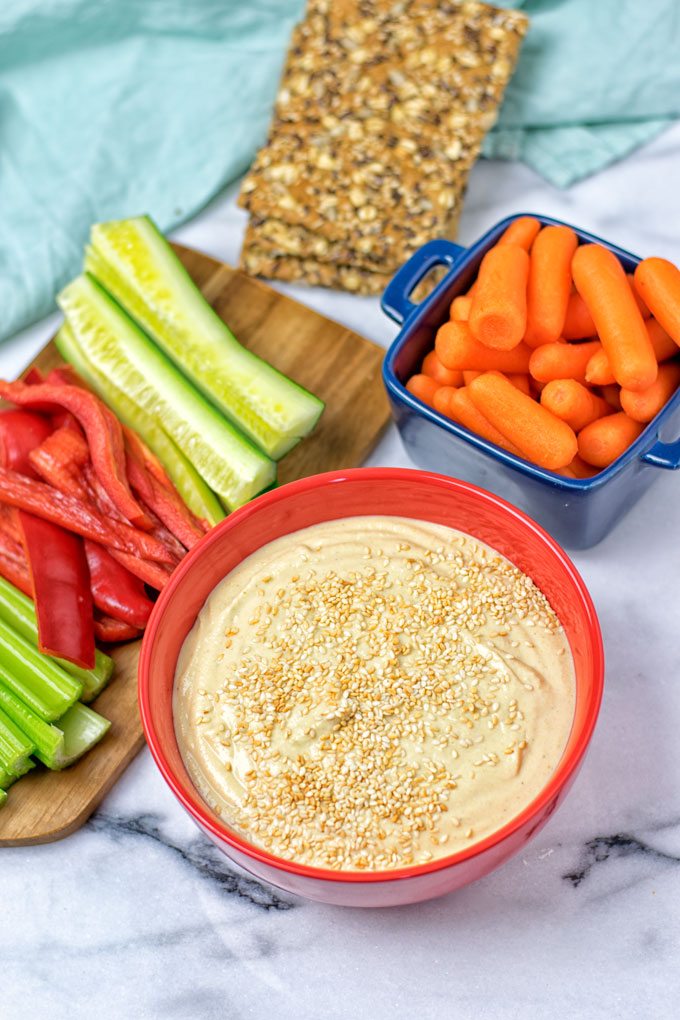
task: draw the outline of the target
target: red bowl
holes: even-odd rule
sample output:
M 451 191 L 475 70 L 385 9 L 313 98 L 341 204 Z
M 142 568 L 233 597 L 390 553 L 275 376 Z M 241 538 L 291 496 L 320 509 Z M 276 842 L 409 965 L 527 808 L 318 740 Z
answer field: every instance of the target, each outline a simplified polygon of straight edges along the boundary
M 538 832 L 563 799 L 576 775 L 596 724 L 603 688 L 604 659 L 599 623 L 587 589 L 567 555 L 541 527 L 505 501 L 473 485 L 441 475 L 395 468 L 367 468 L 327 473 L 309 477 L 269 492 L 237 511 L 209 532 L 179 565 L 156 604 L 143 641 L 139 665 L 139 699 L 142 722 L 151 753 L 170 788 L 204 833 L 233 861 L 258 878 L 289 892 L 336 905 L 379 907 L 412 903 L 448 893 L 489 873 L 519 851 Z M 524 810 L 492 835 L 467 849 L 426 864 L 380 872 L 338 872 L 300 864 L 271 855 L 230 830 L 199 796 L 184 766 L 175 737 L 172 708 L 172 692 L 177 659 L 184 640 L 210 591 L 243 559 L 267 543 L 283 535 L 330 519 L 373 514 L 406 516 L 457 528 L 492 546 L 532 578 L 549 599 L 566 632 L 576 668 L 576 713 L 567 745 L 556 770 L 543 790 Z

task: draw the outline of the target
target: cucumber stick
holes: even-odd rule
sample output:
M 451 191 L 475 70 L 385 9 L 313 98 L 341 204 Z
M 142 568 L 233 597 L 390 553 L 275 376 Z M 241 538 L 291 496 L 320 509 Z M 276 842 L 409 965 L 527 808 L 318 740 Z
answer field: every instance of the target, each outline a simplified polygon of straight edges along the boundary
M 203 297 L 163 236 L 148 216 L 93 225 L 84 266 L 120 303 L 148 334 L 210 400 L 271 457 L 278 460 L 314 428 L 323 410 L 323 402 L 242 346 Z
M 158 422 L 217 496 L 232 510 L 245 503 L 274 482 L 276 471 L 274 462 L 254 446 L 236 429 L 201 395 L 92 277 L 86 274 L 77 278 L 60 293 L 58 302 L 66 316 L 76 342 L 95 369 L 113 380 L 115 384 L 130 400 Z
M 70 363 L 82 379 L 114 412 L 122 423 L 134 430 L 159 459 L 186 505 L 197 516 L 214 525 L 224 518 L 225 514 L 219 501 L 192 465 L 164 430 L 161 424 L 131 400 L 129 396 L 117 387 L 111 377 L 95 368 L 76 341 L 70 326 L 66 321 L 59 331 L 55 340 L 58 349 L 64 359 Z

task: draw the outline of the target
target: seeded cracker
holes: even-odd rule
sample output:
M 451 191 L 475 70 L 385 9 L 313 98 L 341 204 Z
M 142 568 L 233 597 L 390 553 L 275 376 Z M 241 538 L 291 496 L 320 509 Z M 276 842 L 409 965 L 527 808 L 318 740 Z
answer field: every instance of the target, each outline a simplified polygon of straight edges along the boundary
M 253 246 L 244 249 L 241 258 L 242 268 L 251 275 L 264 277 L 285 282 L 305 282 L 307 285 L 346 290 L 353 293 L 365 295 L 377 295 L 382 293 L 390 279 L 390 274 L 377 273 L 351 265 L 324 263 L 309 259 L 290 256 L 276 257 Z
M 397 4 L 379 0 L 311 0 L 305 21 L 295 30 L 268 144 L 260 151 L 243 186 L 240 201 L 256 218 L 245 244 L 251 273 L 261 261 L 296 258 L 297 279 L 319 262 L 347 267 L 390 275 L 414 250 L 431 237 L 454 234 L 469 171 L 484 135 L 493 122 L 527 25 L 524 15 L 475 3 L 460 4 L 423 0 Z M 331 278 L 333 274 L 314 272 L 315 277 Z

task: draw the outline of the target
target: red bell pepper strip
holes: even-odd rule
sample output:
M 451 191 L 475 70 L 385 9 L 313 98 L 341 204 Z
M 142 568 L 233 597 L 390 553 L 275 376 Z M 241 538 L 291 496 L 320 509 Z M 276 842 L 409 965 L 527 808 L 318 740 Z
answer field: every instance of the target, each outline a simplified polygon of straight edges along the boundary
M 28 458 L 31 451 L 42 443 L 51 433 L 53 429 L 49 419 L 32 412 L 15 409 L 0 411 L 0 464 L 34 478 L 34 472 L 30 466 Z
M 128 478 L 132 489 L 149 509 L 158 517 L 172 535 L 189 550 L 205 535 L 203 530 L 175 491 L 164 488 L 146 468 L 144 463 L 129 443 L 127 454 L 127 468 Z M 126 435 L 126 444 L 130 438 Z
M 110 555 L 121 564 L 132 574 L 154 589 L 161 591 L 171 576 L 173 570 L 167 565 L 149 561 L 129 554 L 116 549 L 109 549 Z
M 125 472 L 125 458 L 121 425 L 106 406 L 93 394 L 76 386 L 48 384 L 26 385 L 19 381 L 9 383 L 0 380 L 0 396 L 14 404 L 31 407 L 51 413 L 61 408 L 71 412 L 84 430 L 87 439 L 93 466 L 102 485 L 121 514 L 129 521 L 139 527 L 149 528 L 149 521 L 141 507 L 131 494 Z
M 98 615 L 95 619 L 94 624 L 95 634 L 98 641 L 109 643 L 113 643 L 131 640 L 140 636 L 140 631 L 136 628 L 125 622 L 111 618 L 111 617 Z
M 6 535 L 15 543 L 21 546 L 23 538 L 18 518 L 18 512 L 15 508 L 5 504 L 0 503 L 0 532 Z
M 44 519 L 52 521 L 69 530 L 105 545 L 151 560 L 163 563 L 173 562 L 173 558 L 161 542 L 154 536 L 138 530 L 120 521 L 100 518 L 92 508 L 81 501 L 65 494 L 42 482 L 27 478 L 0 466 L 0 501 L 31 512 Z
M 57 429 L 29 454 L 28 461 L 30 466 L 37 475 L 60 491 L 87 501 L 90 497 L 82 473 L 82 469 L 89 459 L 89 448 L 78 426 L 74 429 L 67 425 Z
M 26 372 L 22 378 L 21 381 L 28 385 L 34 385 L 44 383 L 45 378 L 40 370 L 34 366 L 31 366 Z
M 85 669 L 93 668 L 95 663 L 95 650 L 93 609 L 88 567 L 82 539 L 49 521 L 21 511 L 19 515 L 32 582 L 38 629 L 38 647 L 43 653 L 68 660 Z
M 106 518 L 114 520 L 118 519 L 118 512 L 101 486 L 89 463 L 83 470 L 88 487 L 92 504 L 98 513 Z M 147 533 L 162 543 L 166 550 L 168 557 L 167 562 L 171 562 L 175 565 L 182 559 L 186 551 L 174 536 L 167 531 L 149 509 L 145 506 L 145 510 L 151 522 L 152 530 Z
M 11 528 L 14 539 L 19 538 L 25 552 L 31 595 L 34 599 L 38 629 L 38 643 L 41 651 L 71 661 L 84 668 L 93 668 L 95 661 L 93 614 L 89 575 L 82 539 L 54 523 L 3 505 L 3 520 L 6 530 Z M 30 460 L 33 445 L 53 441 L 50 424 L 36 415 L 21 410 L 2 415 L 2 447 L 0 459 L 5 467 L 34 475 Z M 85 444 L 85 458 L 89 454 Z
M 153 602 L 149 599 L 142 581 L 133 575 L 110 555 L 106 549 L 97 543 L 85 539 L 85 551 L 90 573 L 91 588 L 95 604 L 102 613 L 141 629 L 145 627 L 153 607 Z
M 6 555 L 4 551 L 0 549 L 0 575 L 12 584 L 30 598 L 33 599 L 33 589 L 27 563 L 21 563 Z
M 136 432 L 127 426 L 123 425 L 123 431 L 126 448 L 134 453 L 143 464 L 148 473 L 154 477 L 165 489 L 174 490 L 174 486 L 160 461 Z

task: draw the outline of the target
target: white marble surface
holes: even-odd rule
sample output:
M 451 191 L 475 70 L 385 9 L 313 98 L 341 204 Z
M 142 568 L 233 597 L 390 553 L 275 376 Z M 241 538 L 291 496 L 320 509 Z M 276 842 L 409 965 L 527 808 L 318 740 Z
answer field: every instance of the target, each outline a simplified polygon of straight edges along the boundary
M 605 699 L 590 754 L 567 802 L 524 854 L 491 876 L 440 901 L 392 911 L 337 910 L 279 894 L 239 874 L 206 842 L 175 802 L 144 751 L 84 829 L 59 844 L 0 852 L 0 1018 L 13 1020 L 43 1017 L 199 1020 L 387 1018 L 513 1020 L 517 1018 L 670 1018 L 680 1015 L 680 580 L 680 474 L 665 477 L 602 545 L 574 557 L 594 596 L 604 632 L 608 662 Z M 634 156 L 564 193 L 549 187 L 523 166 L 483 162 L 473 172 L 459 236 L 469 243 L 498 218 L 523 208 L 561 216 L 635 251 L 680 259 L 680 125 Z M 234 207 L 232 189 L 176 236 L 229 262 L 236 259 L 245 217 Z M 381 316 L 377 300 L 290 287 L 295 296 L 386 345 L 396 328 Z M 13 376 L 50 335 L 52 319 L 0 347 L 0 374 Z M 393 430 L 370 458 L 371 463 L 405 465 L 408 461 Z

